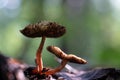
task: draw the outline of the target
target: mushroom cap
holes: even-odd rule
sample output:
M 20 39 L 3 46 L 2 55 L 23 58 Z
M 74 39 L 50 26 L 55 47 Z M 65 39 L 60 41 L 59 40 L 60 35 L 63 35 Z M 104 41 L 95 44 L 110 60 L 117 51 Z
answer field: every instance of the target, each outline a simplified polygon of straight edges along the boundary
M 79 64 L 86 64 L 87 62 L 87 61 L 81 58 L 76 56 L 76 55 L 71 54 L 67 54 L 63 52 L 60 48 L 53 46 L 49 46 L 48 45 L 47 50 L 54 54 L 59 58 L 63 60 L 69 60 L 67 61 Z
M 31 38 L 40 37 L 44 37 L 42 36 L 48 37 L 52 37 L 56 38 L 62 36 L 64 33 L 65 35 L 66 30 L 65 27 L 54 22 L 42 21 L 42 22 L 34 24 L 30 24 L 26 26 L 23 30 L 20 30 L 21 33 L 26 36 Z

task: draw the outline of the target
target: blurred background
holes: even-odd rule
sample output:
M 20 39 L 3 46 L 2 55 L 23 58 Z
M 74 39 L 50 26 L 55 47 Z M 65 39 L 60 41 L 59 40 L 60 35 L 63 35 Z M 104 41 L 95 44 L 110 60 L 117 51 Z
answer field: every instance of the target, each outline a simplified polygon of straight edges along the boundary
M 55 60 L 55 56 L 49 53 L 46 49 L 46 47 L 50 45 L 54 45 L 59 47 L 65 52 L 69 54 L 70 53 L 74 54 L 83 58 L 87 60 L 88 64 L 79 66 L 80 68 L 85 67 L 83 68 L 104 67 L 115 67 L 120 68 L 120 13 L 120 0 L 0 0 L 0 50 L 4 55 L 19 59 L 20 60 L 31 65 L 35 65 L 35 62 L 34 62 L 36 51 L 38 47 L 41 40 L 41 38 L 34 38 L 34 39 L 23 36 L 23 35 L 18 31 L 22 29 L 27 25 L 46 20 L 49 21 L 54 21 L 66 27 L 67 31 L 65 35 L 59 38 L 47 38 L 45 44 L 43 52 L 43 56 L 44 66 L 48 66 L 53 67 L 60 65 Z M 72 64 L 72 66 L 76 67 L 76 64 Z

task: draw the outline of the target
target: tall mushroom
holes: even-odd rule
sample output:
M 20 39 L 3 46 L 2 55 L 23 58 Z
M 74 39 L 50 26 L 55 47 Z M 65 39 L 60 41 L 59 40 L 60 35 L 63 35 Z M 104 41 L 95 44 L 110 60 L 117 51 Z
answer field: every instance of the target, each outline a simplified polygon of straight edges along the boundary
M 38 23 L 34 24 L 30 24 L 23 29 L 24 30 L 20 30 L 21 33 L 27 37 L 34 38 L 38 37 L 42 37 L 42 39 L 40 43 L 39 47 L 36 53 L 36 62 L 37 68 L 33 71 L 39 73 L 40 73 L 40 75 L 43 69 L 42 53 L 43 46 L 46 38 L 46 37 L 51 38 L 56 38 L 62 36 L 64 33 L 65 35 L 66 30 L 65 27 L 54 22 L 43 21 L 43 22 Z
M 60 48 L 53 46 L 48 46 L 47 49 L 49 51 L 58 57 L 58 58 L 62 59 L 61 65 L 54 69 L 49 70 L 46 72 L 45 73 L 46 75 L 50 75 L 55 73 L 58 72 L 64 68 L 67 63 L 67 62 L 71 62 L 79 64 L 86 64 L 87 62 L 87 61 L 83 59 L 72 54 L 67 54 L 63 52 Z

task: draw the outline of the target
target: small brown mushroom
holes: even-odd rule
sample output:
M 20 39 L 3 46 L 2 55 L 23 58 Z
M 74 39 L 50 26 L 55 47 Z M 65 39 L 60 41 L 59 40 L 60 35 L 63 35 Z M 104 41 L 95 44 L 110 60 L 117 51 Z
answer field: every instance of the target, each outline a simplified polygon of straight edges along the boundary
M 22 30 L 20 30 L 21 33 L 26 36 L 31 38 L 42 37 L 42 39 L 39 47 L 36 54 L 36 62 L 37 68 L 38 69 L 34 70 L 34 72 L 38 72 L 41 73 L 43 69 L 43 64 L 41 55 L 43 47 L 46 37 L 51 38 L 56 38 L 62 36 L 64 33 L 65 35 L 66 30 L 65 27 L 54 22 L 52 22 L 44 21 L 39 23 L 33 24 L 31 24 L 27 26 Z
M 50 70 L 44 73 L 47 75 L 53 74 L 57 72 L 58 72 L 64 68 L 67 63 L 67 62 L 71 62 L 79 64 L 86 64 L 87 62 L 87 61 L 83 59 L 72 54 L 67 54 L 63 52 L 60 48 L 53 46 L 49 46 L 48 45 L 47 50 L 54 54 L 59 58 L 62 59 L 61 65 L 54 69 Z

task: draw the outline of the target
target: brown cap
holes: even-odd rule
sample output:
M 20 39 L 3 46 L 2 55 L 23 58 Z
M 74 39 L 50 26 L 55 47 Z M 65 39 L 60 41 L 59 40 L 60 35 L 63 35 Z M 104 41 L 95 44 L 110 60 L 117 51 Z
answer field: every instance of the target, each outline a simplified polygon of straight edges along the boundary
M 54 37 L 54 38 L 62 36 L 64 33 L 65 35 L 66 30 L 65 27 L 54 22 L 43 21 L 43 22 L 38 23 L 34 24 L 30 24 L 27 26 L 22 30 L 19 31 L 24 35 L 28 37 L 34 38 L 35 37 L 40 37 L 44 36 L 49 37 Z
M 83 59 L 72 54 L 67 54 L 63 52 L 60 48 L 53 46 L 48 46 L 47 49 L 49 51 L 57 56 L 58 58 L 68 60 L 70 62 L 81 64 L 86 64 L 87 62 L 87 61 Z

